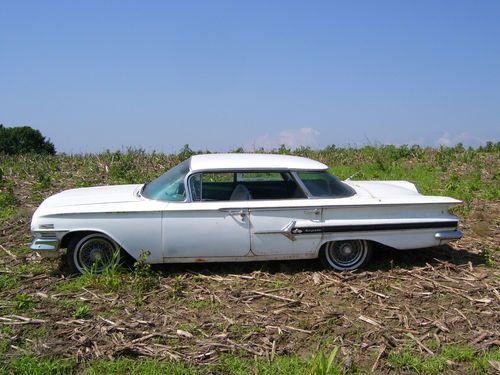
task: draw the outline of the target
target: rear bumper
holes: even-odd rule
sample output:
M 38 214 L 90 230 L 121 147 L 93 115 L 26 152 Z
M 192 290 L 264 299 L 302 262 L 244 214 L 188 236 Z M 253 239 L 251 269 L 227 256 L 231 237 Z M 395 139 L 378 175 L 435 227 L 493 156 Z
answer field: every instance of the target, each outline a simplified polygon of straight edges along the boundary
M 37 252 L 41 255 L 45 257 L 55 257 L 59 256 L 59 249 L 60 241 L 55 237 L 51 238 L 35 238 L 31 244 L 30 249 Z
M 449 242 L 458 240 L 463 237 L 463 232 L 459 231 L 461 230 L 456 229 L 456 230 L 437 232 L 434 236 L 435 238 L 440 241 L 440 244 L 448 243 Z

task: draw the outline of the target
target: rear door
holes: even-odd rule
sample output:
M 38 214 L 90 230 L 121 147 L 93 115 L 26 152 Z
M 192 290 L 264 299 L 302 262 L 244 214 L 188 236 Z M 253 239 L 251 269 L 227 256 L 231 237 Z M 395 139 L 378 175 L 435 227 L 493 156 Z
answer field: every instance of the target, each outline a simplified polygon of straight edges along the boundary
M 236 182 L 245 183 L 252 195 L 252 199 L 249 203 L 251 242 L 252 254 L 259 256 L 274 256 L 281 257 L 285 256 L 297 257 L 301 255 L 314 254 L 321 241 L 321 234 L 312 233 L 305 236 L 297 236 L 292 233 L 294 227 L 301 226 L 310 226 L 322 221 L 322 210 L 318 207 L 311 206 L 311 200 L 307 199 L 305 193 L 298 185 L 290 172 L 262 172 L 238 173 Z
M 320 224 L 322 219 L 322 209 L 315 206 L 309 207 L 287 208 L 286 206 L 289 201 L 279 201 L 281 207 L 270 208 L 265 205 L 265 201 L 261 207 L 250 208 L 251 234 L 251 246 L 253 254 L 269 256 L 275 255 L 280 257 L 284 256 L 297 257 L 300 255 L 306 256 L 315 254 L 317 249 L 320 244 L 322 237 L 322 233 L 309 233 L 305 235 L 296 235 L 293 230 L 295 227 L 309 227 Z M 310 200 L 304 199 L 304 205 L 308 204 Z M 275 204 L 279 202 L 271 202 Z

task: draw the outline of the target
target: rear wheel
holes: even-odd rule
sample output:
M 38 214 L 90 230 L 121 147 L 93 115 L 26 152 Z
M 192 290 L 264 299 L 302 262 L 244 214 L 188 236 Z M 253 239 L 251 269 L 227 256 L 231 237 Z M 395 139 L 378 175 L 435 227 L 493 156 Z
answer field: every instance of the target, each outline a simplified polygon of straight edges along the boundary
M 322 251 L 320 253 L 320 259 L 323 265 L 330 268 L 340 271 L 345 271 L 356 270 L 366 265 L 369 261 L 371 257 L 372 251 L 370 242 L 363 240 L 348 240 L 342 241 L 329 242 L 323 245 Z
M 91 272 L 96 274 L 100 274 L 107 268 L 120 263 L 120 248 L 115 242 L 105 235 L 98 233 L 93 233 L 82 237 L 75 237 L 71 239 L 68 245 L 67 262 L 71 271 L 75 273 L 80 273 Z

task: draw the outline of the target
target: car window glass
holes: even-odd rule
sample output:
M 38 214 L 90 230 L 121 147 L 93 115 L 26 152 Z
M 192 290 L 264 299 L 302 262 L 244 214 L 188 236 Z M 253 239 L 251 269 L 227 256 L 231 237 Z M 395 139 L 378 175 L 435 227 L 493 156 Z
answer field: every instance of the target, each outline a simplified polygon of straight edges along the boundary
M 190 177 L 190 187 L 193 201 L 216 201 L 239 200 L 258 200 L 281 199 L 306 198 L 305 194 L 288 172 L 262 172 L 258 171 L 254 172 L 238 172 L 201 173 Z
M 348 197 L 354 195 L 354 190 L 346 184 L 342 182 L 336 177 L 325 171 L 302 171 L 297 173 L 300 178 L 313 197 L 324 197 L 335 198 Z
M 284 181 L 283 175 L 282 173 L 274 172 L 245 172 L 243 173 L 237 173 L 236 178 L 237 182 L 244 181 Z
M 143 188 L 142 195 L 146 198 L 163 201 L 183 201 L 186 199 L 186 195 L 184 183 L 184 179 L 189 170 L 189 165 L 188 160 L 171 169 L 161 176 L 149 183 Z

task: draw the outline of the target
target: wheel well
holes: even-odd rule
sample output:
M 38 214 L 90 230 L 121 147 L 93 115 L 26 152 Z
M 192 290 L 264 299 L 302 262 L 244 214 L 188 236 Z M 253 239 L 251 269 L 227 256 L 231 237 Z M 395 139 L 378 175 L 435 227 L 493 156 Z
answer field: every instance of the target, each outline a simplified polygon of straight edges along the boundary
M 88 231 L 75 231 L 67 233 L 62 239 L 60 243 L 60 247 L 63 248 L 67 248 L 71 241 L 75 238 L 80 238 L 80 239 L 88 235 L 93 234 L 100 234 L 108 238 L 112 241 L 118 244 L 120 250 L 122 254 L 130 258 L 131 260 L 135 260 L 135 258 L 130 255 L 127 250 L 126 250 L 111 237 L 105 233 L 98 231 L 92 231 L 86 230 Z
M 369 246 L 373 247 L 372 248 L 377 245 L 384 245 L 374 240 L 359 238 L 355 238 L 357 239 L 345 239 L 331 240 L 323 242 L 320 246 L 318 252 L 318 257 L 322 251 L 324 251 L 327 244 L 333 242 L 347 241 L 358 240 L 363 240 L 367 242 Z
M 67 248 L 70 242 L 73 238 L 78 237 L 82 238 L 87 235 L 94 233 L 99 233 L 101 232 L 91 231 L 76 231 L 68 233 L 61 239 L 60 246 L 62 248 Z

